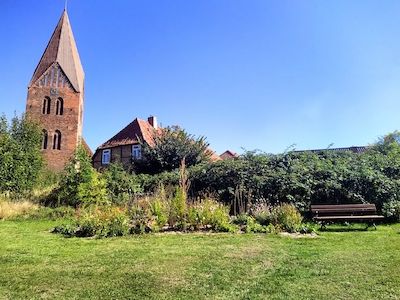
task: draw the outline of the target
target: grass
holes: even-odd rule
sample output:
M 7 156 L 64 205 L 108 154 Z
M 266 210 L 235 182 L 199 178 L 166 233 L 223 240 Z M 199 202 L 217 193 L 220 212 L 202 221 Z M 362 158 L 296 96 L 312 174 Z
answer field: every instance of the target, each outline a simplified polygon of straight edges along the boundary
M 38 209 L 38 205 L 34 204 L 33 203 L 29 201 L 16 202 L 6 201 L 2 201 L 0 198 L 0 220 L 3 219 L 8 219 L 16 217 L 20 215 L 23 215 L 30 212 Z
M 295 238 L 270 235 L 240 234 L 161 234 L 105 239 L 91 239 L 67 238 L 49 233 L 49 229 L 61 221 L 4 221 L 0 223 L 0 299 L 236 299 L 400 299 L 400 225 L 378 226 L 378 230 L 364 231 L 351 230 L 343 232 L 334 231 L 322 232 L 318 238 Z

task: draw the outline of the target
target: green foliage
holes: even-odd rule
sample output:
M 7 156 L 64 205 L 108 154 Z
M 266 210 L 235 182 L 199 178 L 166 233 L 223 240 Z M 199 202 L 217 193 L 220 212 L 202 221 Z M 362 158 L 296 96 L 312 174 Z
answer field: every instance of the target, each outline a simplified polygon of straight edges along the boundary
M 103 204 L 108 204 L 109 202 L 107 195 L 106 183 L 105 179 L 101 178 L 98 173 L 95 171 L 91 173 L 91 174 L 87 181 L 82 182 L 78 185 L 78 189 L 77 198 L 79 203 L 85 205 L 97 204 L 95 205 Z
M 275 228 L 273 224 L 263 225 L 265 224 L 260 224 L 254 217 L 244 213 L 241 214 L 233 218 L 233 223 L 239 225 L 242 232 L 249 233 L 275 233 Z
M 150 209 L 151 215 L 155 217 L 155 221 L 158 228 L 161 228 L 166 225 L 169 215 L 169 207 L 168 200 L 166 196 L 164 187 L 161 185 L 157 194 L 154 196 L 153 201 L 150 202 Z
M 187 222 L 191 229 L 197 230 L 202 229 L 212 229 L 216 231 L 224 231 L 228 232 L 235 231 L 235 227 L 231 224 L 228 209 L 216 201 L 209 199 L 202 200 L 204 201 L 194 203 L 188 207 Z
M 158 174 L 167 171 L 171 171 L 179 168 L 181 161 L 185 158 L 187 166 L 192 166 L 209 160 L 211 153 L 208 149 L 208 145 L 209 145 L 204 137 L 196 137 L 188 133 L 180 127 L 175 126 L 173 127 L 166 127 L 159 131 L 154 137 L 154 142 L 151 146 L 144 142 L 141 143 L 143 160 L 134 161 L 134 168 L 137 172 L 142 173 Z
M 171 200 L 170 208 L 170 212 L 168 222 L 170 226 L 175 227 L 175 226 L 180 227 L 184 227 L 185 225 L 186 207 L 187 207 L 186 203 L 187 199 L 186 193 L 181 187 L 177 187 L 176 190 L 175 195 Z
M 76 210 L 71 207 L 67 207 L 63 206 L 55 208 L 45 207 L 42 206 L 37 209 L 33 210 L 32 210 L 22 215 L 20 215 L 12 219 L 37 220 L 49 220 L 66 219 L 73 218 L 75 215 L 75 211 Z
M 122 164 L 112 163 L 107 167 L 102 175 L 104 179 L 105 178 L 107 186 L 107 190 L 109 197 L 113 203 L 118 204 L 125 204 L 134 197 L 142 193 L 143 191 L 138 177 L 130 174 L 123 168 Z
M 41 144 L 41 132 L 38 126 L 24 116 L 20 117 L 14 117 L 11 121 L 9 125 L 6 118 L 2 116 L 0 119 L 0 192 L 8 192 L 16 197 L 20 197 L 25 193 L 31 191 L 35 186 L 43 165 L 43 162 L 40 150 Z
M 292 203 L 302 212 L 308 211 L 310 204 L 339 204 L 362 203 L 375 203 L 379 211 L 385 202 L 395 200 L 400 193 L 400 149 L 398 133 L 394 133 L 386 137 L 363 153 L 325 151 L 315 152 L 292 152 L 276 155 L 252 152 L 247 152 L 236 160 L 219 161 L 215 163 L 196 165 L 189 170 L 191 183 L 189 194 L 194 197 L 210 194 L 221 201 L 232 206 L 231 211 L 235 214 L 248 211 L 256 204 L 263 203 L 272 206 L 282 203 Z
M 53 230 L 54 233 L 60 233 L 67 236 L 88 237 L 94 236 L 99 238 L 106 237 L 123 236 L 129 234 L 129 220 L 125 210 L 117 207 L 107 206 L 101 206 L 99 207 L 91 207 L 80 212 L 80 213 L 74 224 L 69 224 L 57 226 Z
M 271 214 L 271 222 L 274 226 L 283 230 L 291 233 L 299 231 L 301 227 L 302 217 L 296 207 L 290 204 L 284 204 L 276 206 L 272 209 Z
M 82 145 L 80 145 L 77 149 L 73 157 L 66 166 L 60 181 L 60 186 L 57 192 L 58 204 L 75 206 L 91 204 L 105 204 L 109 202 L 107 196 L 106 183 L 104 179 L 100 177 L 97 171 L 92 167 L 90 158 Z
M 382 213 L 383 211 L 384 216 L 385 216 L 390 220 L 396 222 L 400 222 L 400 201 L 398 200 L 393 200 L 383 204 Z

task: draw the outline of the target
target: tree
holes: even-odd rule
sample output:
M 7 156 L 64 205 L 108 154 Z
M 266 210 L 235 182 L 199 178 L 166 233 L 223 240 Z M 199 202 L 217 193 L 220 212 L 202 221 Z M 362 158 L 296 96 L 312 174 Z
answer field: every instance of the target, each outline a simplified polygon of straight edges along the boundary
M 90 157 L 85 149 L 82 145 L 79 145 L 73 157 L 66 166 L 62 177 L 61 178 L 60 186 L 57 192 L 59 204 L 64 204 L 74 206 L 76 207 L 80 205 L 91 204 L 105 204 L 109 202 L 107 197 L 106 182 L 92 166 Z
M 211 152 L 208 148 L 209 145 L 206 141 L 205 137 L 196 137 L 193 135 L 188 133 L 183 129 L 177 126 L 163 128 L 161 131 L 154 135 L 153 143 L 150 145 L 142 141 L 141 143 L 142 151 L 142 159 L 138 161 L 134 161 L 134 170 L 140 173 L 158 174 L 164 171 L 169 171 L 178 169 L 182 160 L 185 159 L 186 165 L 189 167 L 210 160 Z
M 15 195 L 20 195 L 33 189 L 36 183 L 43 166 L 43 161 L 40 150 L 41 144 L 41 133 L 37 124 L 29 120 L 23 115 L 21 117 L 15 116 L 11 121 L 9 125 L 4 115 L 0 119 L 0 192 L 9 192 Z

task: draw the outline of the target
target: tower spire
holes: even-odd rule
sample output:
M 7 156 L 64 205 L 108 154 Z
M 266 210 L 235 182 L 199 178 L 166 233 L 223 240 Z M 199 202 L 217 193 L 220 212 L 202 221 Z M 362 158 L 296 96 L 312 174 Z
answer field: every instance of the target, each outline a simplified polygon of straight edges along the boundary
M 68 4 L 68 0 L 65 0 L 65 5 L 64 10 L 67 11 Z
M 67 11 L 64 11 L 56 27 L 45 51 L 34 73 L 29 86 L 34 85 L 41 77 L 54 63 L 58 63 L 62 70 L 65 74 L 75 90 L 75 91 L 79 92 L 83 91 L 84 74 L 75 41 L 70 24 Z

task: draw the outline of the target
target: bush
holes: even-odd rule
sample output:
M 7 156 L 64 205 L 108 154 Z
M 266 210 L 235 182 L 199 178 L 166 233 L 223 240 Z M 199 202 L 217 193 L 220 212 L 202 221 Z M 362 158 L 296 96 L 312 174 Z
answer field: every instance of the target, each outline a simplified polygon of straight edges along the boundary
M 102 207 L 94 207 L 81 211 L 74 223 L 65 225 L 58 226 L 53 229 L 53 232 L 63 234 L 67 236 L 88 237 L 106 237 L 123 236 L 128 234 L 130 228 L 126 210 L 116 207 L 104 206 Z
M 152 216 L 154 216 L 156 224 L 160 229 L 166 225 L 168 221 L 169 213 L 170 209 L 167 197 L 166 196 L 165 191 L 163 186 L 161 186 L 157 194 L 153 197 L 152 201 L 150 201 L 150 211 Z
M 267 226 L 261 224 L 252 216 L 245 214 L 241 214 L 233 218 L 233 223 L 239 225 L 241 230 L 242 231 L 246 233 L 274 233 L 275 229 L 273 225 L 271 223 Z
M 49 220 L 53 220 L 69 218 L 73 218 L 75 215 L 75 211 L 76 210 L 71 207 L 60 207 L 54 208 L 40 206 L 37 209 L 31 210 L 23 214 L 13 217 L 13 219 L 22 219 L 27 220 L 25 219 L 36 220 L 41 220 L 45 219 Z
M 398 200 L 393 200 L 383 204 L 382 212 L 384 216 L 388 218 L 390 220 L 396 222 L 400 222 L 400 201 Z
M 153 201 L 156 200 L 146 197 L 145 198 L 139 199 L 135 202 L 133 206 L 130 208 L 129 213 L 131 232 L 132 233 L 140 234 L 153 232 L 157 232 L 160 230 L 159 221 L 155 215 L 153 215 L 152 210 Z
M 265 203 L 258 203 L 251 208 L 250 212 L 251 214 L 259 224 L 266 226 L 270 224 L 271 222 L 271 207 Z
M 21 198 L 33 189 L 38 182 L 39 174 L 43 166 L 43 161 L 41 153 L 41 131 L 37 124 L 27 119 L 24 115 L 20 117 L 14 117 L 9 123 L 4 115 L 0 117 L 0 193 L 7 192 L 11 193 L 16 198 Z
M 236 229 L 231 225 L 228 209 L 221 204 L 215 201 L 216 200 L 206 199 L 206 200 L 199 202 L 194 203 L 188 207 L 187 222 L 192 230 L 207 229 L 211 229 L 217 231 L 233 231 Z
M 175 194 L 171 201 L 170 208 L 169 217 L 168 222 L 171 227 L 178 227 L 185 228 L 186 224 L 185 220 L 186 214 L 186 193 L 181 187 L 177 187 Z
M 137 176 L 130 174 L 124 170 L 123 165 L 119 163 L 111 163 L 105 170 L 103 174 L 102 174 L 106 181 L 108 195 L 112 202 L 116 204 L 125 204 L 134 197 L 142 193 L 143 191 L 140 184 L 139 179 Z
M 288 232 L 294 233 L 299 231 L 301 227 L 302 217 L 296 207 L 290 204 L 282 204 L 273 208 L 271 212 L 271 219 L 272 223 L 276 228 L 281 229 Z
M 100 178 L 99 173 L 91 166 L 91 160 L 83 146 L 79 145 L 74 155 L 74 156 L 66 166 L 60 182 L 60 186 L 56 191 L 58 203 L 56 204 L 68 205 L 76 207 L 81 205 L 100 204 L 104 204 L 108 202 L 106 186 L 106 183 L 104 179 Z

